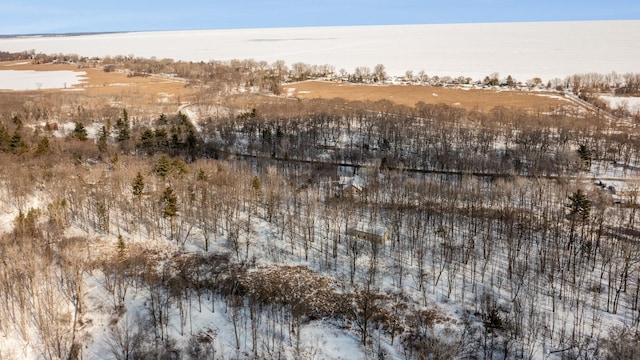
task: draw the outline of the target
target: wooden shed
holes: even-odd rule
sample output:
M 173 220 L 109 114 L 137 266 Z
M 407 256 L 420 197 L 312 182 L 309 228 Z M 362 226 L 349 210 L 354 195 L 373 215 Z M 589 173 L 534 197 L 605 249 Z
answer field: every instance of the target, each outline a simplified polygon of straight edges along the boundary
M 388 230 L 383 226 L 378 224 L 358 223 L 357 225 L 348 229 L 347 235 L 356 237 L 363 240 L 372 241 L 383 243 L 387 241 L 389 234 Z

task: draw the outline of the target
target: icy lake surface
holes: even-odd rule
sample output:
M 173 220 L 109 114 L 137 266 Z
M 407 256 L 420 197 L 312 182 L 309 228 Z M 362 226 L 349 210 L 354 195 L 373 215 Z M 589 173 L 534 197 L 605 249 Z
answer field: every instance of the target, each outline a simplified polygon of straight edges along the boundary
M 376 26 L 248 29 L 146 32 L 75 36 L 0 38 L 0 50 L 14 52 L 33 49 L 47 54 L 72 53 L 88 56 L 118 55 L 191 61 L 246 59 L 250 58 L 270 63 L 283 59 L 289 66 L 296 62 L 334 65 L 336 71 L 343 69 L 351 73 L 358 65 L 372 68 L 377 64 L 384 64 L 389 75 L 403 75 L 408 69 L 417 72 L 423 70 L 429 75 L 467 76 L 477 80 L 497 71 L 502 78 L 511 75 L 517 80 L 523 81 L 540 76 L 544 81 L 577 73 L 640 72 L 640 20 L 617 21 L 459 24 Z

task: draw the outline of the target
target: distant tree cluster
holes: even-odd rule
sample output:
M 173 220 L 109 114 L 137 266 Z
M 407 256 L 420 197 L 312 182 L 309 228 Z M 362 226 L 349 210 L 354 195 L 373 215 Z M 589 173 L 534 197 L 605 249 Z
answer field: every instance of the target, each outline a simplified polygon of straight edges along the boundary
M 302 116 L 291 113 L 288 106 L 267 105 L 257 112 L 257 116 L 245 119 L 230 117 L 208 122 L 204 128 L 207 138 L 206 147 L 210 153 L 242 153 L 274 158 L 304 161 L 314 161 L 322 155 L 333 163 L 363 166 L 378 163 L 380 168 L 401 168 L 417 171 L 447 171 L 464 173 L 554 176 L 573 172 L 589 166 L 593 160 L 608 160 L 634 166 L 639 159 L 640 150 L 633 134 L 612 133 L 596 116 L 581 115 L 580 125 L 576 124 L 575 114 L 543 115 L 539 113 L 529 113 L 497 107 L 488 113 L 481 113 L 443 105 L 417 104 L 415 108 L 397 106 L 384 101 L 373 103 L 354 103 L 345 105 L 336 100 L 314 105 L 315 112 Z M 331 111 L 331 106 L 341 106 L 340 112 Z M 544 126 L 553 126 L 558 131 L 551 131 Z M 339 141 L 345 134 L 348 142 Z
M 330 64 L 316 65 L 299 62 L 289 65 L 280 60 L 270 64 L 264 61 L 234 59 L 229 61 L 188 62 L 169 59 L 143 58 L 130 55 L 107 56 L 103 58 L 88 58 L 73 54 L 45 54 L 30 50 L 17 53 L 0 52 L 0 61 L 29 59 L 37 63 L 58 62 L 76 64 L 83 66 L 100 64 L 105 71 L 110 72 L 117 70 L 127 71 L 130 76 L 139 76 L 158 75 L 179 77 L 188 81 L 189 86 L 203 87 L 217 91 L 228 92 L 243 88 L 264 92 L 279 94 L 283 83 L 288 82 L 320 79 L 358 83 L 379 84 L 387 82 L 391 77 L 386 73 L 384 64 L 376 64 L 373 69 L 367 66 L 357 66 L 351 73 L 346 69 L 337 70 Z M 620 74 L 613 72 L 608 74 L 590 73 L 568 75 L 563 79 L 547 79 L 546 85 L 540 77 L 519 81 L 509 75 L 502 79 L 497 72 L 488 75 L 483 79 L 473 79 L 463 76 L 453 77 L 445 74 L 429 76 L 422 69 L 415 75 L 413 70 L 407 70 L 404 75 L 393 79 L 404 83 L 437 86 L 471 84 L 488 86 L 517 87 L 525 88 L 542 87 L 559 90 L 570 89 L 576 94 L 581 94 L 586 97 L 595 92 L 613 92 L 619 95 L 640 95 L 640 73 L 628 73 Z

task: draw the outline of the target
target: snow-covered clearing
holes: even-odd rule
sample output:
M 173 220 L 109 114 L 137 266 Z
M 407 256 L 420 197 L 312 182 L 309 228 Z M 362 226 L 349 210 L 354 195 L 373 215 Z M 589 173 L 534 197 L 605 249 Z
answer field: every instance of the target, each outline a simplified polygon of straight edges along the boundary
M 601 99 L 608 102 L 610 107 L 613 109 L 620 108 L 625 108 L 632 113 L 640 112 L 640 97 L 610 96 L 612 95 L 601 95 L 600 98 Z
M 0 42 L 1 50 L 17 52 L 32 49 L 46 53 L 76 53 L 84 56 L 129 55 L 191 61 L 246 59 L 271 62 L 283 60 L 290 65 L 296 62 L 312 64 L 329 64 L 352 72 L 359 65 L 374 68 L 376 64 L 383 64 L 390 76 L 401 76 L 408 70 L 418 71 L 423 70 L 430 75 L 467 76 L 479 81 L 495 71 L 523 82 L 537 76 L 545 81 L 578 73 L 615 71 L 619 73 L 640 71 L 637 60 L 640 56 L 640 47 L 632 45 L 640 43 L 640 20 L 626 21 L 601 21 L 567 22 L 460 24 L 288 28 L 146 32 L 75 36 L 4 38 Z
M 53 89 L 66 89 L 75 85 L 82 83 L 84 77 L 87 73 L 83 71 L 70 71 L 66 70 L 48 71 L 16 70 L 0 70 L 0 90 L 30 90 Z
M 8 67 L 12 66 L 27 65 L 32 63 L 28 61 L 24 62 L 19 62 L 7 64 L 2 65 Z

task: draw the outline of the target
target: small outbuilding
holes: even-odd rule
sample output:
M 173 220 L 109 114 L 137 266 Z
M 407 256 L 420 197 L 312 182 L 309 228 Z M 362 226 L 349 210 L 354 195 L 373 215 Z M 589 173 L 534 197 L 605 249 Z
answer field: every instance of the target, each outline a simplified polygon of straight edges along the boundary
M 339 187 L 338 191 L 341 196 L 352 197 L 357 197 L 361 195 L 365 187 L 365 181 L 359 175 L 355 175 L 351 177 L 340 177 L 339 184 L 338 182 Z
M 355 237 L 359 239 L 375 242 L 382 243 L 386 242 L 388 238 L 389 233 L 385 226 L 378 224 L 370 224 L 362 222 L 347 230 L 347 235 Z

